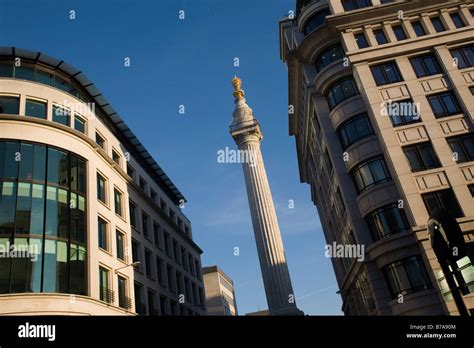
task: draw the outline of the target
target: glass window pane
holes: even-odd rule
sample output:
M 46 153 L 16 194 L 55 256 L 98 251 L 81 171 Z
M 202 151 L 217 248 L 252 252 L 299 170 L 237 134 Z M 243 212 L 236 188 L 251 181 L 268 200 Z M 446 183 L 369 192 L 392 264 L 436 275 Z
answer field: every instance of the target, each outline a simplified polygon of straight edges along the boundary
M 24 66 L 20 66 L 22 67 L 15 67 L 15 78 L 19 79 L 23 79 L 33 81 L 35 80 L 35 73 L 33 68 Z
M 33 180 L 41 182 L 45 182 L 46 170 L 46 147 L 42 145 L 39 145 L 35 144 L 34 147 L 34 151 L 33 174 Z
M 26 143 L 21 143 L 20 152 L 21 157 L 20 159 L 19 180 L 33 180 L 33 174 L 34 152 L 34 145 Z
M 7 64 L 9 63 L 3 64 L 4 63 L 0 64 L 0 77 L 9 77 L 9 78 L 13 77 L 13 64 Z
M 69 185 L 68 180 L 68 154 L 64 152 L 52 148 L 48 148 L 48 182 L 67 187 Z
M 76 116 L 74 120 L 74 129 L 82 133 L 85 133 L 85 121 L 82 119 Z
M 459 112 L 459 109 L 457 103 L 454 98 L 454 96 L 450 94 L 445 94 L 447 95 L 442 95 L 441 97 L 443 101 L 449 116 L 450 115 L 455 114 Z
M 431 96 L 433 97 L 428 97 L 428 100 L 433 112 L 436 115 L 434 116 L 440 117 L 444 115 L 445 114 L 443 106 L 441 103 L 440 99 L 436 96 Z
M 45 186 L 43 185 L 33 184 L 32 187 L 31 215 L 30 224 L 30 234 L 37 235 L 43 235 L 44 213 Z
M 69 126 L 70 124 L 70 111 L 66 109 L 53 105 L 53 110 L 52 108 L 53 115 L 52 120 L 57 123 L 64 124 L 62 125 Z
M 54 75 L 51 73 L 37 69 L 36 72 L 36 81 L 38 82 L 52 86 L 54 86 Z
M 47 118 L 47 110 L 46 103 L 41 102 L 27 99 L 26 101 L 25 114 L 27 116 L 45 119 Z
M 19 113 L 19 98 L 15 97 L 12 97 L 0 96 L 0 114 L 5 114 L 18 115 Z
M 13 182 L 0 182 L 0 235 L 5 236 L 9 236 L 13 234 L 14 225 L 15 221 L 15 203 L 17 195 L 17 184 Z
M 31 201 L 31 183 L 24 183 L 20 182 L 18 185 L 18 194 L 16 208 L 16 225 L 15 232 L 17 234 L 29 234 L 30 221 Z
M 49 240 L 45 240 L 44 269 L 48 271 L 44 273 L 44 277 L 43 292 L 59 292 L 68 293 L 67 253 L 67 245 L 65 242 Z

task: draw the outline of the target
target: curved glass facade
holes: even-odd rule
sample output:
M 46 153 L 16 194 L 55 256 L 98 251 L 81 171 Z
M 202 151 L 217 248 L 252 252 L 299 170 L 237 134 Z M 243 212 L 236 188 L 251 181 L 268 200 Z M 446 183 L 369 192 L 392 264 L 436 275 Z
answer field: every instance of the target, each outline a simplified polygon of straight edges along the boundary
M 70 152 L 42 144 L 20 141 L 0 140 L 0 257 L 0 293 L 14 293 L 35 292 L 87 294 L 87 269 L 86 186 L 86 160 Z
M 329 106 L 331 110 L 335 108 L 338 104 L 351 97 L 359 94 L 357 86 L 352 76 L 350 76 L 341 79 L 335 82 L 331 85 L 326 93 L 326 98 L 328 102 Z
M 319 72 L 324 68 L 334 62 L 343 59 L 345 55 L 345 53 L 341 45 L 337 44 L 326 49 L 318 55 L 315 61 L 315 65 L 318 72 Z
M 307 35 L 318 28 L 324 25 L 326 20 L 326 17 L 330 15 L 331 14 L 330 10 L 327 8 L 325 9 L 320 11 L 311 16 L 309 20 L 306 23 L 303 30 L 305 34 L 306 35 Z

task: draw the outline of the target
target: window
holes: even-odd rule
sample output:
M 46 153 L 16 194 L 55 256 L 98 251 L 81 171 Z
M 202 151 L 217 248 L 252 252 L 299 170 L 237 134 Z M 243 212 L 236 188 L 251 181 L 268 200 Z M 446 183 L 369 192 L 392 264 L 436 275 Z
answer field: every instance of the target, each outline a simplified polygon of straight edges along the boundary
M 117 254 L 117 258 L 123 261 L 126 261 L 125 256 L 125 235 L 121 232 L 117 230 L 116 231 L 116 244 Z
M 474 184 L 470 184 L 469 186 L 468 184 L 468 188 L 470 192 L 472 197 L 474 197 Z
M 87 235 L 85 181 L 86 161 L 74 154 L 41 144 L 12 141 L 0 141 L 0 236 L 0 244 L 5 248 L 8 241 L 24 248 L 35 248 L 38 252 L 38 259 L 22 258 L 0 258 L 0 293 L 44 292 L 59 293 L 86 294 L 88 282 L 86 277 L 87 263 Z M 21 161 L 14 161 L 16 152 L 22 154 Z
M 420 291 L 426 290 L 432 288 L 423 262 L 420 256 L 412 256 L 390 264 L 389 264 L 383 268 L 383 271 L 388 283 L 390 292 L 393 299 L 397 298 L 400 295 L 406 295 Z
M 430 215 L 433 213 L 436 208 L 444 208 L 455 218 L 462 217 L 464 215 L 454 194 L 451 188 L 422 194 L 423 201 L 427 210 Z
M 451 54 L 454 59 L 454 61 L 458 67 L 460 69 L 461 69 L 474 66 L 474 45 L 469 45 L 471 46 L 466 46 L 461 48 L 450 50 Z
M 364 33 L 357 33 L 359 34 L 355 34 L 355 40 L 359 48 L 361 49 L 369 47 L 369 44 L 367 39 Z
M 377 86 L 389 84 L 399 82 L 403 80 L 400 74 L 396 63 L 394 61 L 376 65 L 371 67 L 372 74 L 376 82 Z
M 156 258 L 157 275 L 158 281 L 159 283 L 163 284 L 164 280 L 163 273 L 163 260 L 159 259 L 161 258 Z
M 345 11 L 349 11 L 366 7 L 371 6 L 372 6 L 372 4 L 371 0 L 342 0 L 342 4 Z
M 380 2 L 381 4 L 385 4 L 393 2 L 393 0 L 381 0 Z
M 354 168 L 351 172 L 353 178 L 358 192 L 359 193 L 380 183 L 386 182 L 391 180 L 389 172 L 387 168 L 384 160 L 382 156 L 378 156 L 361 163 Z
M 169 234 L 165 231 L 163 235 L 164 235 L 164 242 L 165 252 L 168 256 L 172 256 L 171 255 L 170 237 Z
M 148 312 L 150 316 L 154 316 L 158 315 L 158 313 L 155 307 L 155 292 L 150 290 L 147 291 L 148 307 Z
M 389 116 L 393 126 L 396 127 L 416 123 L 421 121 L 421 119 L 417 105 L 411 100 L 401 100 L 403 101 L 390 102 L 385 105 L 385 113 Z
M 0 96 L 0 114 L 5 114 L 18 115 L 19 113 L 19 99 L 18 97 L 14 97 Z
M 176 215 L 174 211 L 173 211 L 171 207 L 169 209 L 169 215 L 170 219 L 174 222 L 175 221 L 175 217 Z
M 373 240 L 376 241 L 386 237 L 390 235 L 406 231 L 410 228 L 403 209 L 400 209 L 396 203 L 394 203 L 378 209 L 370 213 L 365 219 L 369 227 Z
M 144 213 L 142 213 L 142 227 L 143 235 L 146 237 L 148 237 L 149 233 L 148 232 L 148 223 L 149 219 L 147 215 Z
M 161 242 L 161 227 L 155 222 L 153 222 L 153 227 L 154 239 L 155 245 L 159 247 L 160 248 L 162 247 Z
M 410 59 L 411 64 L 415 73 L 418 78 L 429 76 L 442 73 L 442 71 L 439 65 L 437 60 L 433 54 L 427 54 L 427 55 L 416 57 Z
M 446 117 L 462 113 L 462 111 L 456 98 L 452 92 L 444 92 L 438 94 L 432 95 L 427 97 L 429 103 L 434 114 L 436 118 Z
M 74 129 L 84 134 L 85 134 L 86 130 L 86 121 L 82 118 L 78 116 L 75 116 L 74 119 Z
M 98 235 L 99 247 L 104 250 L 108 250 L 107 228 L 107 224 L 108 225 L 106 221 L 99 217 L 98 220 Z
M 115 150 L 112 150 L 112 160 L 119 165 L 120 165 L 120 161 L 121 157 Z
M 457 160 L 457 163 L 463 163 L 467 162 L 474 161 L 474 133 L 470 133 L 462 135 L 448 138 L 447 141 L 453 152 L 453 158 Z
M 109 271 L 103 267 L 99 267 L 99 274 L 100 296 L 100 300 L 108 303 L 112 303 L 113 301 L 113 294 L 109 288 Z
M 106 204 L 106 180 L 103 176 L 98 173 L 97 174 L 97 199 L 105 204 Z
M 375 133 L 374 132 L 367 114 L 364 113 L 353 117 L 345 122 L 338 128 L 337 133 L 339 137 L 342 146 L 344 150 L 354 143 Z
M 179 249 L 177 241 L 174 238 L 173 240 L 173 248 L 174 260 L 179 263 L 181 262 L 180 256 L 179 253 Z
M 375 37 L 378 44 L 380 45 L 388 43 L 388 41 L 384 32 L 383 29 L 378 29 L 380 30 L 374 30 L 373 33 Z
M 416 35 L 418 37 L 426 35 L 426 32 L 421 22 L 419 21 L 415 21 L 411 23 Z
M 134 179 L 135 169 L 129 164 L 127 164 L 127 173 L 132 179 L 133 181 Z
M 325 9 L 316 13 L 312 16 L 310 18 L 306 23 L 303 30 L 305 34 L 306 35 L 307 35 L 318 28 L 324 25 L 325 24 L 326 16 L 330 15 L 331 14 L 329 9 Z
M 46 103 L 28 99 L 26 100 L 25 115 L 28 116 L 37 118 L 46 119 L 47 117 L 47 107 Z
M 360 94 L 353 78 L 350 76 L 337 81 L 330 86 L 326 94 L 326 98 L 331 109 L 332 109 L 340 103 L 345 100 L 355 95 Z
M 430 142 L 425 142 L 403 147 L 403 150 L 411 168 L 411 172 L 417 172 L 440 167 L 441 165 L 438 159 Z
M 474 85 L 473 87 L 469 87 L 471 94 L 474 95 Z
M 131 226 L 136 227 L 136 210 L 137 206 L 131 201 L 129 201 L 130 218 L 130 222 Z
M 146 249 L 145 250 L 145 266 L 146 274 L 148 277 L 152 277 L 152 271 L 151 256 L 151 252 Z
M 120 192 L 116 189 L 114 189 L 114 202 L 115 212 L 117 215 L 122 216 L 122 193 Z
M 105 140 L 103 136 L 101 136 L 97 131 L 95 136 L 96 138 L 96 144 L 100 146 L 104 151 L 105 149 Z
M 136 283 L 134 284 L 135 302 L 135 307 L 137 314 L 142 315 L 146 315 L 146 308 L 143 302 L 143 285 Z
M 143 180 L 140 176 L 139 179 L 139 186 L 142 192 L 145 193 L 146 193 L 146 185 L 147 185 L 145 181 L 146 180 Z
M 52 111 L 53 113 L 52 118 L 53 122 L 59 123 L 69 127 L 70 123 L 70 111 L 64 108 L 54 105 L 53 106 Z
M 181 258 L 181 263 L 185 269 L 188 269 L 187 264 L 187 262 L 186 249 L 183 247 L 180 248 Z
M 444 25 L 439 17 L 433 17 L 432 16 L 431 21 L 437 33 L 438 32 L 442 32 L 446 30 L 444 26 Z
M 392 28 L 396 37 L 398 41 L 402 41 L 406 39 L 407 39 L 406 33 L 401 25 L 395 25 L 397 26 L 393 26 Z
M 140 257 L 139 244 L 135 241 L 132 240 L 132 262 L 140 262 Z
M 120 276 L 118 276 L 118 289 L 119 303 L 119 307 L 129 310 L 131 306 L 130 300 L 127 296 L 127 281 L 124 277 Z
M 465 26 L 465 25 L 461 17 L 458 13 L 451 13 L 450 16 L 456 28 L 461 28 Z
M 157 193 L 152 189 L 150 189 L 150 196 L 151 200 L 155 203 L 157 203 Z
M 317 57 L 315 63 L 316 68 L 318 72 L 320 71 L 327 66 L 336 61 L 343 59 L 345 55 L 343 48 L 338 44 L 339 45 L 332 46 L 326 49 L 320 54 Z

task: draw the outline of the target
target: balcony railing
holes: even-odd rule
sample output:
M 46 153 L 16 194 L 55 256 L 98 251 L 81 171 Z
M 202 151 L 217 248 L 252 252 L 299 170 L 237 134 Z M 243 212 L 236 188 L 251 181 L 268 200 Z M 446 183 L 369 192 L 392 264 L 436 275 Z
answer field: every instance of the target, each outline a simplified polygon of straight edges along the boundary
M 114 301 L 115 296 L 113 291 L 112 290 L 105 287 L 101 287 L 100 290 L 100 298 L 101 300 L 110 304 L 112 304 Z
M 119 307 L 124 308 L 122 309 L 130 310 L 132 307 L 132 303 L 131 298 L 124 296 L 119 296 Z

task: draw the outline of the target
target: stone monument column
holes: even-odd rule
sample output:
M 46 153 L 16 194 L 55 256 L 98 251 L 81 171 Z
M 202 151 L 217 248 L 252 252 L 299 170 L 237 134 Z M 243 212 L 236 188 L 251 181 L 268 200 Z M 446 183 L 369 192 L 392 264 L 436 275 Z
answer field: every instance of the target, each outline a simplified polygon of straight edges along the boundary
M 233 120 L 230 126 L 230 132 L 239 149 L 240 158 L 245 158 L 242 162 L 252 222 L 269 311 L 271 315 L 303 315 L 301 311 L 297 309 L 294 295 L 277 218 L 261 152 L 260 143 L 263 137 L 258 121 L 254 118 L 252 110 L 246 103 L 244 92 L 241 88 L 241 80 L 236 77 L 231 81 L 234 87 L 235 107 L 233 114 Z

